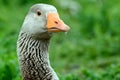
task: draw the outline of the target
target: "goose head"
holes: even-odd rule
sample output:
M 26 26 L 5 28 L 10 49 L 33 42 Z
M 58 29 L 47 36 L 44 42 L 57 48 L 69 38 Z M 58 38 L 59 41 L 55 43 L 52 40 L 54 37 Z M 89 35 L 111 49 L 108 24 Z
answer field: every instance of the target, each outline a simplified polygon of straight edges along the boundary
M 28 35 L 34 38 L 39 39 L 49 39 L 52 35 L 53 33 L 60 32 L 65 32 L 69 31 L 70 28 L 59 18 L 59 15 L 56 8 L 54 6 L 46 4 L 36 4 L 32 6 L 29 11 L 26 17 L 25 18 L 25 19 L 22 26 L 22 32 L 27 33 L 27 35 Z

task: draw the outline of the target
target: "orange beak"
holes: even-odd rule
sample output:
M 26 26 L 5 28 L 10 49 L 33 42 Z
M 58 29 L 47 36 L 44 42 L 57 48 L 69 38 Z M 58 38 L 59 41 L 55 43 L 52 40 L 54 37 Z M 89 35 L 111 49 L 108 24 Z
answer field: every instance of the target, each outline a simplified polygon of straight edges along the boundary
M 47 16 L 47 25 L 46 25 L 49 32 L 65 32 L 69 31 L 70 28 L 61 20 L 60 19 L 58 14 L 56 13 L 48 13 Z

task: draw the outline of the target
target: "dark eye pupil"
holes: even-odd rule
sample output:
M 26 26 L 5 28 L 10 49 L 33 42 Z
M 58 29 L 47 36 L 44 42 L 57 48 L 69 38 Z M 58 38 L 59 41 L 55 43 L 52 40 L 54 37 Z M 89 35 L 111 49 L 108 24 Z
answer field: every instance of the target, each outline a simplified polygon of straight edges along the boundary
M 41 14 L 41 12 L 37 12 L 37 15 L 40 16 Z

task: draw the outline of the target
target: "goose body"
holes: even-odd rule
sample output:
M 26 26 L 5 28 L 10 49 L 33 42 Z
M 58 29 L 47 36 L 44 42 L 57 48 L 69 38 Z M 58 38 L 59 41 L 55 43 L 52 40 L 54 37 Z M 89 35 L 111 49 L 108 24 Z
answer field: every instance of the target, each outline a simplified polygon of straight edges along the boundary
M 34 4 L 30 9 L 24 21 L 20 32 L 19 35 L 17 43 L 17 50 L 20 67 L 22 75 L 23 80 L 59 80 L 58 76 L 56 74 L 50 64 L 49 57 L 48 49 L 50 40 L 51 36 L 52 38 L 53 33 L 69 31 L 69 27 L 60 19 L 56 9 L 54 6 L 46 4 Z

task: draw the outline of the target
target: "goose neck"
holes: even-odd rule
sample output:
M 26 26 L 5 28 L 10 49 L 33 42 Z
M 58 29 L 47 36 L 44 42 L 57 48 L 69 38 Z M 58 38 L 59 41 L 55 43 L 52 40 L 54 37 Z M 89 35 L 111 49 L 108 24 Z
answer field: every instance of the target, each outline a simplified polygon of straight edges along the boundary
M 17 44 L 17 48 L 19 60 L 20 65 L 22 74 L 23 80 L 59 80 L 56 74 L 50 65 L 49 58 L 48 50 L 49 44 L 49 40 L 38 40 L 34 39 L 31 37 L 27 36 L 27 34 L 21 33 L 20 32 L 19 38 Z

